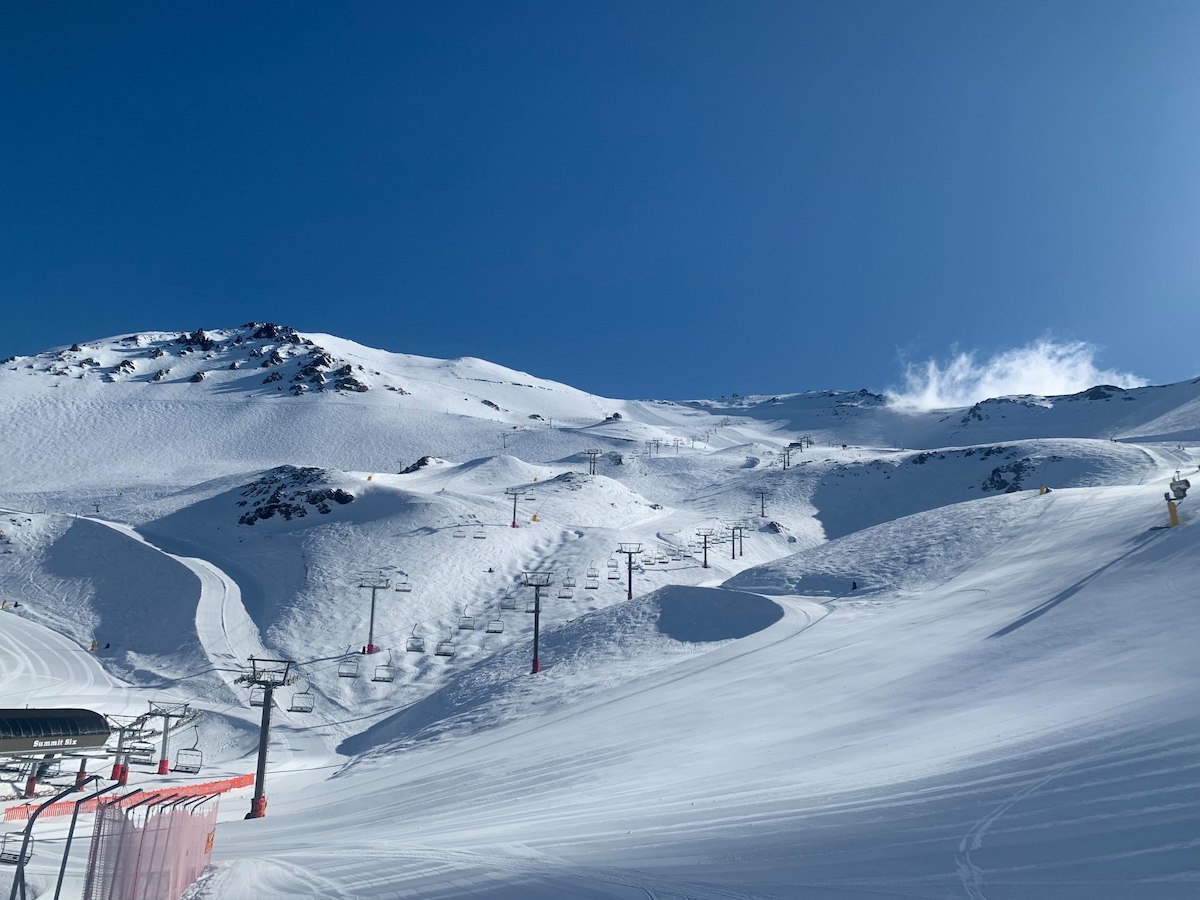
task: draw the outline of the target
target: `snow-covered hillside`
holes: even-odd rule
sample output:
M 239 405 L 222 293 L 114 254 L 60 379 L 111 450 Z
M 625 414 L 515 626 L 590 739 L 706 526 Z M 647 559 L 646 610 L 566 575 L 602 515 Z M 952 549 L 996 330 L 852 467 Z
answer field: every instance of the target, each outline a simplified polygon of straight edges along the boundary
M 0 664 L 10 705 L 85 705 L 113 715 L 145 710 L 147 701 L 188 702 L 204 714 L 185 733 L 206 750 L 205 777 L 253 771 L 257 716 L 236 676 L 250 656 L 296 659 L 301 679 L 284 694 L 312 693 L 314 712 L 276 710 L 268 778 L 269 817 L 243 823 L 244 797 L 225 798 L 214 869 L 196 895 L 211 900 L 272 897 L 1188 898 L 1200 890 L 1197 738 L 1196 524 L 1185 500 L 1181 528 L 1165 529 L 1167 482 L 1200 463 L 1200 383 L 993 400 L 960 410 L 908 413 L 874 392 L 822 392 L 684 403 L 610 400 L 474 359 L 443 361 L 373 350 L 333 337 L 253 322 L 241 328 L 120 336 L 6 361 L 0 368 L 0 599 Z M 532 676 L 531 570 L 552 575 L 541 597 L 540 674 Z M 47 852 L 34 860 L 39 885 L 52 883 L 59 859 Z M 631 601 L 619 544 L 636 544 Z M 83 860 L 72 860 L 68 888 L 79 895 Z M 46 822 L 47 847 L 62 827 Z

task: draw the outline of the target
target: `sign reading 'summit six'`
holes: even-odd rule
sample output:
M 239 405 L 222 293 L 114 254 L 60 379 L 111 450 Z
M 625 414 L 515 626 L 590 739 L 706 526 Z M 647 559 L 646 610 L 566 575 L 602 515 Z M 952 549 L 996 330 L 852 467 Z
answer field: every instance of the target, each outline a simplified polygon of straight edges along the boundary
M 0 754 L 10 754 L 43 751 L 83 749 L 103 746 L 109 737 L 110 730 L 104 717 L 95 711 L 74 708 L 55 709 L 0 709 Z

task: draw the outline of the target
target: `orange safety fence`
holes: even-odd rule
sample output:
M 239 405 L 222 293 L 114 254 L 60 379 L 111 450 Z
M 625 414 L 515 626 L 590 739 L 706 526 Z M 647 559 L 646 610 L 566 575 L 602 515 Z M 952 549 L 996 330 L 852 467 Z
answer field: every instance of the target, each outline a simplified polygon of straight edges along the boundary
M 235 789 L 251 786 L 254 782 L 254 774 L 245 774 L 221 780 L 194 784 L 187 784 L 144 790 L 132 796 L 135 803 L 170 796 L 181 797 L 223 793 Z M 5 810 L 4 821 L 26 820 L 39 804 L 31 803 L 20 806 L 11 807 Z M 65 800 L 50 805 L 41 813 L 42 817 L 69 815 L 73 812 L 77 801 Z M 111 802 L 116 798 L 105 796 L 85 801 L 80 807 L 80 811 L 84 813 L 94 812 L 101 803 Z

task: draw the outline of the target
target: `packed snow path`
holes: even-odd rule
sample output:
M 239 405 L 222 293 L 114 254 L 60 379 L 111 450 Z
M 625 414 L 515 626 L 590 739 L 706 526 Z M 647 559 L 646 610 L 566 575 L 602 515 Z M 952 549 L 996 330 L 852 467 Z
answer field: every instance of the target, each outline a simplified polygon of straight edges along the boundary
M 124 686 L 107 673 L 87 648 L 44 626 L 23 618 L 11 610 L 0 612 L 0 669 L 3 673 L 5 704 L 13 706 L 61 705 L 65 698 L 75 705 L 86 707 L 95 703 L 108 709 L 113 694 Z

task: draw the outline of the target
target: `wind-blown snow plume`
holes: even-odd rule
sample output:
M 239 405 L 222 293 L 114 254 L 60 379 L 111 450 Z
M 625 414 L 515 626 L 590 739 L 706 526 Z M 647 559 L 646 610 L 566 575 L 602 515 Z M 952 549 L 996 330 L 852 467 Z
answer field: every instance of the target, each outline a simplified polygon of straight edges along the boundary
M 1044 396 L 1074 393 L 1097 384 L 1110 384 L 1125 388 L 1141 386 L 1148 382 L 1132 374 L 1100 369 L 1095 364 L 1096 347 L 1083 341 L 1063 342 L 1043 339 L 1025 346 L 1001 351 L 980 363 L 973 352 L 957 352 L 945 363 L 931 358 L 922 364 L 907 364 L 904 389 L 890 391 L 893 404 L 900 408 L 922 410 L 968 406 L 988 398 L 1026 394 Z

